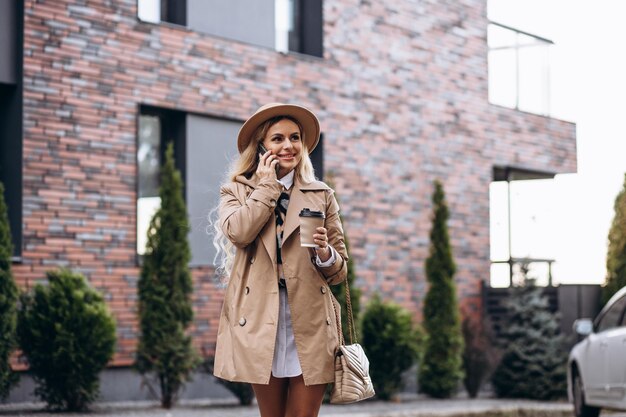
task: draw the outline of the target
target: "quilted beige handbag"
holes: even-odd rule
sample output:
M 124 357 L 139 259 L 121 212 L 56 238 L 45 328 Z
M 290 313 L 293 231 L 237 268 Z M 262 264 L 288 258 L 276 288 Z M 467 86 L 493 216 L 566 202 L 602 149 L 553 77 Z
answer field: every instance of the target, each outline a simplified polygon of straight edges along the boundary
M 340 344 L 336 352 L 335 359 L 335 380 L 331 395 L 330 402 L 334 404 L 347 404 L 357 402 L 372 397 L 375 393 L 372 382 L 369 375 L 369 361 L 361 345 L 357 343 L 356 331 L 354 327 L 352 309 L 348 282 L 347 279 L 345 283 L 346 291 L 346 300 L 348 316 L 348 325 L 350 341 L 350 345 L 345 345 L 340 323 L 331 292 L 329 293 L 335 314 Z

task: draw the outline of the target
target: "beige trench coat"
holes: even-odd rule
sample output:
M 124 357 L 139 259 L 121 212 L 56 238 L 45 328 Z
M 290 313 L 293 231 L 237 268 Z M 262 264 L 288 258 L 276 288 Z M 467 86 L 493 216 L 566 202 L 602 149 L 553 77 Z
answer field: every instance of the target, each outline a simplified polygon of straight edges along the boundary
M 268 385 L 271 373 L 279 309 L 276 234 L 274 208 L 283 187 L 275 180 L 258 181 L 255 175 L 249 180 L 240 175 L 235 181 L 222 187 L 219 212 L 223 233 L 236 246 L 236 254 L 221 313 L 216 347 L 214 375 L 227 380 Z M 317 181 L 310 184 L 302 184 L 296 178 L 291 194 L 283 235 L 282 257 L 295 342 L 305 384 L 310 385 L 334 382 L 334 355 L 339 342 L 335 311 L 340 315 L 340 308 L 328 286 L 344 281 L 347 274 L 347 254 L 338 206 L 334 193 L 325 183 Z M 317 267 L 310 251 L 300 246 L 299 229 L 299 213 L 304 207 L 326 213 L 325 227 L 328 231 L 329 243 L 339 255 L 335 263 L 327 267 Z

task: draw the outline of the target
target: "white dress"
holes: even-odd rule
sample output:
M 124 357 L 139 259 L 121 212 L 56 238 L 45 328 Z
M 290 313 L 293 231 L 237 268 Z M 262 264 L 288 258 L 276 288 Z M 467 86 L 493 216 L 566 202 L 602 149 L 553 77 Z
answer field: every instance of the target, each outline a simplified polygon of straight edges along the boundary
M 293 331 L 286 287 L 279 287 L 279 308 L 278 323 L 272 367 L 272 372 L 273 376 L 279 378 L 294 377 L 302 374 L 299 360 L 297 353 Z

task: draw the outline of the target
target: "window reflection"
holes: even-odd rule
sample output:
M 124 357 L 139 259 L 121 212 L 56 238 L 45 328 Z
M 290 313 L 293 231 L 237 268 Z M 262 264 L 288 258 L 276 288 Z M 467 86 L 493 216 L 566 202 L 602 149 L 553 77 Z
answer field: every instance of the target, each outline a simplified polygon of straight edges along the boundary
M 139 118 L 139 129 L 137 154 L 138 166 L 138 189 L 137 212 L 137 254 L 144 254 L 147 241 L 147 233 L 150 221 L 160 206 L 159 187 L 160 158 L 161 138 L 161 122 L 159 117 L 155 116 L 141 115 Z
M 618 326 L 622 313 L 626 307 L 626 297 L 623 297 L 614 304 L 609 308 L 601 319 L 598 328 L 598 332 L 604 331 Z

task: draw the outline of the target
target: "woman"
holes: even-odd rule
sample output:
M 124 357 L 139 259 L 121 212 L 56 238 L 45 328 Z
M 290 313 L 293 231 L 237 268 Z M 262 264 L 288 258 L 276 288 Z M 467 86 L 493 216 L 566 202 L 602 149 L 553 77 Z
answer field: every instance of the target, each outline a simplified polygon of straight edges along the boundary
M 344 281 L 347 274 L 347 256 L 338 205 L 333 192 L 324 182 L 316 181 L 309 155 L 319 141 L 319 122 L 313 113 L 301 106 L 277 103 L 272 103 L 262 107 L 243 124 L 238 136 L 239 158 L 234 163 L 228 182 L 220 190 L 219 220 L 216 224 L 218 246 L 222 249 L 221 266 L 230 276 L 221 315 L 217 339 L 214 374 L 222 379 L 252 383 L 262 417 L 295 416 L 317 416 L 328 383 L 334 381 L 334 354 L 339 342 L 339 307 L 328 286 Z M 304 208 L 325 212 L 325 223 L 313 236 L 317 249 L 300 247 L 299 212 Z

